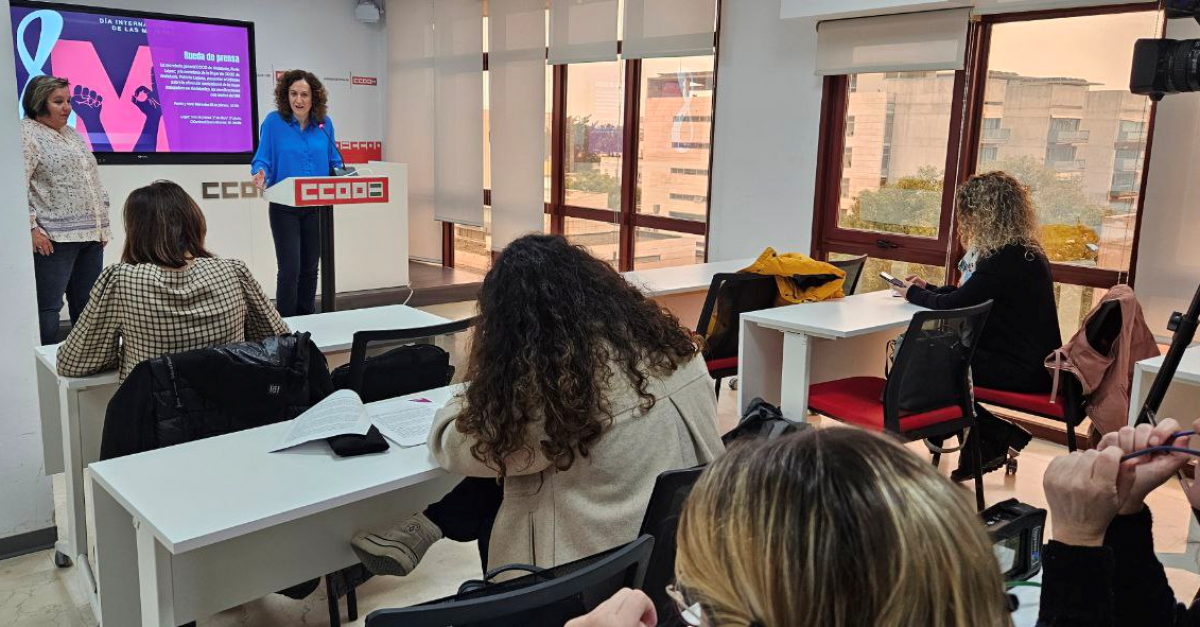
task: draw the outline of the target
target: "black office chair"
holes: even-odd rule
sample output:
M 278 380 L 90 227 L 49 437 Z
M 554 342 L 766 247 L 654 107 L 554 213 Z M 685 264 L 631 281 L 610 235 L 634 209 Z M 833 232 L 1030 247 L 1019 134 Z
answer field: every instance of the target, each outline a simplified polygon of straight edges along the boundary
M 623 588 L 641 588 L 655 542 L 654 538 L 644 535 L 629 544 L 589 557 L 538 572 L 408 608 L 375 610 L 366 617 L 366 627 L 465 627 L 469 626 L 508 627 L 560 627 L 572 618 L 585 614 Z
M 722 379 L 738 374 L 738 347 L 740 331 L 740 314 L 775 307 L 778 299 L 778 290 L 774 276 L 745 273 L 718 273 L 713 276 L 695 331 L 705 339 L 703 355 L 710 374 L 715 380 L 718 397 Z
M 657 478 L 639 534 L 653 536 L 655 540 L 642 588 L 655 604 L 660 620 L 664 620 L 676 611 L 674 600 L 666 595 L 666 587 L 673 582 L 676 550 L 676 534 L 683 504 L 706 466 L 698 466 L 693 468 L 663 472 Z
M 970 364 L 993 301 L 988 301 L 979 305 L 960 309 L 917 312 L 913 317 L 901 343 L 889 375 L 886 379 L 871 377 L 855 377 L 811 385 L 809 395 L 809 407 L 816 413 L 868 429 L 887 432 L 907 442 L 959 433 L 976 425 L 970 371 Z M 975 488 L 978 510 L 984 510 L 984 498 L 981 473 L 975 473 Z M 980 448 L 976 444 L 962 454 L 974 454 L 977 466 L 982 467 Z
M 845 273 L 843 288 L 844 294 L 848 296 L 854 294 L 867 259 L 867 255 L 863 255 L 849 259 L 837 261 L 830 260 L 828 263 L 844 271 Z
M 364 402 L 372 402 L 419 392 L 449 385 L 455 370 L 450 364 L 449 353 L 431 343 L 434 338 L 464 332 L 476 323 L 475 316 L 449 323 L 417 328 L 359 331 L 354 334 L 349 363 L 336 369 L 333 374 L 334 386 L 339 389 L 351 389 L 357 392 Z M 372 345 L 384 344 L 383 348 L 372 349 Z

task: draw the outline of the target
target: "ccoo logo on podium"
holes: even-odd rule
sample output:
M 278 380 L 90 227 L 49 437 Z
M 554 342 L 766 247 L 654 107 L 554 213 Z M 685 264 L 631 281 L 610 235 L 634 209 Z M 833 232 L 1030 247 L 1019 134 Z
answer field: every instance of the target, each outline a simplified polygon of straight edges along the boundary
M 316 179 L 312 178 L 295 180 L 296 207 L 355 204 L 372 204 L 389 202 L 389 186 L 387 177 L 328 177 Z

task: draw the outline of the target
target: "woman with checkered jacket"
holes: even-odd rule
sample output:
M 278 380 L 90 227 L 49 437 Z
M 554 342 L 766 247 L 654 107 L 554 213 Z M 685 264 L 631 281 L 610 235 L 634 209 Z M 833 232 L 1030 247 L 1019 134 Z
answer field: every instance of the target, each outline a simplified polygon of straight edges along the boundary
M 105 268 L 95 283 L 88 303 L 56 357 L 59 375 L 77 377 L 117 368 L 122 380 L 139 362 L 167 354 L 245 341 L 254 341 L 290 332 L 243 261 L 218 258 L 205 249 L 206 221 L 197 203 L 178 185 L 169 181 L 159 181 L 131 192 L 123 210 L 126 239 L 121 262 Z

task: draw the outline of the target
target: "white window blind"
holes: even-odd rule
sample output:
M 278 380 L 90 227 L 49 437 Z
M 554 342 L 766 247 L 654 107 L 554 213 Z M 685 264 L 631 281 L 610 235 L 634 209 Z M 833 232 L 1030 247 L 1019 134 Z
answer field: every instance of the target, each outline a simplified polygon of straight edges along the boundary
M 622 45 L 622 57 L 629 59 L 660 57 L 691 56 L 714 54 L 716 0 L 625 0 L 624 21 L 624 35 Z
M 559 64 L 610 61 L 617 59 L 618 22 L 618 0 L 550 0 L 550 36 L 548 60 L 550 64 Z
M 544 0 L 489 0 L 489 76 L 491 155 L 492 250 L 502 250 L 508 243 L 529 232 L 541 232 L 543 228 L 543 193 L 544 185 L 546 34 Z
M 974 13 L 979 15 L 1035 11 L 1093 6 L 1111 5 L 1118 3 L 1113 0 L 974 0 Z M 1157 0 L 1124 0 L 1130 2 L 1154 2 Z
M 409 252 L 413 258 L 441 262 L 441 225 L 435 221 L 435 75 L 434 0 L 389 0 L 388 9 L 405 18 L 386 21 L 388 63 L 386 108 L 387 122 L 383 156 L 387 161 L 408 164 L 409 228 Z
M 817 75 L 833 75 L 896 71 L 959 70 L 964 68 L 965 62 L 967 32 L 971 10 L 966 8 L 940 11 L 859 18 L 821 22 L 818 27 Z
M 438 221 L 483 227 L 482 50 L 482 0 L 435 0 L 434 18 L 436 86 L 435 131 L 435 214 Z

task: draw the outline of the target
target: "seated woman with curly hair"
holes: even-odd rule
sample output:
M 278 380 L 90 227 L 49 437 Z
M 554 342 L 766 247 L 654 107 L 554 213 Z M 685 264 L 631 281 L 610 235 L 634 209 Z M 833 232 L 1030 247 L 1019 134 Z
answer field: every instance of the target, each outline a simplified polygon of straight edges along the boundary
M 407 575 L 436 539 L 478 540 L 485 567 L 521 562 L 547 568 L 606 550 L 635 539 L 658 473 L 709 462 L 722 452 L 713 384 L 691 332 L 608 266 L 559 236 L 528 235 L 508 245 L 484 280 L 479 300 L 479 319 L 468 360 L 466 391 L 437 413 L 428 448 L 445 470 L 469 477 L 438 503 L 387 531 L 357 534 L 351 544 L 364 565 L 375 574 Z

